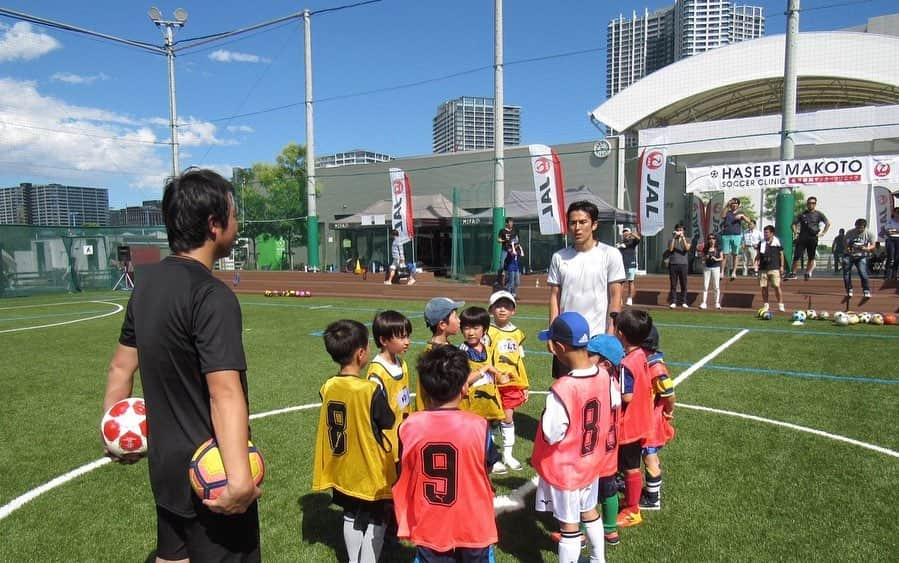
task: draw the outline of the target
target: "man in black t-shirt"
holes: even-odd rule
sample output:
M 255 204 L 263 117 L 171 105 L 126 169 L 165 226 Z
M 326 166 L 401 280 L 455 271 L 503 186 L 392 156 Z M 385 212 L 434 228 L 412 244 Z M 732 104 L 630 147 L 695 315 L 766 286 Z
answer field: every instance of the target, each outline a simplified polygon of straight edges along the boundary
M 627 295 L 625 305 L 632 306 L 634 297 L 636 292 L 635 283 L 635 278 L 638 265 L 636 252 L 636 248 L 639 244 L 642 238 L 639 233 L 637 233 L 628 228 L 622 229 L 622 238 L 616 246 L 620 251 L 625 269 L 627 282 Z
M 763 239 L 759 247 L 754 266 L 759 275 L 760 284 L 763 303 L 763 310 L 767 311 L 770 307 L 769 302 L 769 286 L 773 288 L 777 299 L 779 311 L 784 312 L 785 307 L 782 301 L 782 294 L 780 286 L 781 276 L 784 270 L 785 263 L 782 246 L 775 234 L 774 226 L 766 225 L 763 231 Z
M 505 266 L 508 255 L 512 248 L 513 240 L 519 239 L 518 233 L 514 228 L 514 220 L 508 216 L 505 220 L 505 227 L 498 232 L 497 240 L 501 245 L 500 268 L 497 272 L 496 280 L 494 285 L 502 289 L 505 284 Z
M 804 251 L 807 257 L 806 270 L 803 277 L 807 282 L 812 275 L 815 265 L 816 251 L 819 239 L 825 235 L 831 226 L 830 222 L 824 214 L 816 209 L 817 199 L 813 196 L 806 200 L 807 209 L 798 215 L 793 223 L 793 230 L 796 235 L 794 246 L 792 270 L 785 279 L 797 279 L 801 258 Z M 824 229 L 820 229 L 820 223 L 824 223 Z
M 157 510 L 157 561 L 194 560 L 226 560 L 255 561 L 260 560 L 257 500 L 261 492 L 252 479 L 247 452 L 249 429 L 246 365 L 242 341 L 242 321 L 239 303 L 231 290 L 210 273 L 214 260 L 229 255 L 238 231 L 232 184 L 209 170 L 191 170 L 167 183 L 161 205 L 172 255 L 145 269 L 130 299 L 117 346 L 108 370 L 104 409 L 131 395 L 135 373 L 139 367 L 148 415 L 148 456 L 150 479 Z M 201 501 L 192 491 L 188 479 L 189 460 L 198 446 L 211 437 L 215 438 L 221 451 L 228 482 L 218 499 Z

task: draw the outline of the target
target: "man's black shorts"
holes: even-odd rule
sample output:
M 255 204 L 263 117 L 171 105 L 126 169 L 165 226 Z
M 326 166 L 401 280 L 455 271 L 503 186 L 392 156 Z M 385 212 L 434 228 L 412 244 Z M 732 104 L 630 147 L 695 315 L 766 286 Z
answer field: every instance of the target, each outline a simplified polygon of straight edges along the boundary
M 640 468 L 642 449 L 640 441 L 636 441 L 628 444 L 619 444 L 619 452 L 618 463 L 619 471 L 626 471 Z
M 494 559 L 493 547 L 491 546 L 480 548 L 457 548 L 454 550 L 446 552 L 438 552 L 426 547 L 418 546 L 416 550 L 416 556 L 415 561 L 421 563 L 493 563 Z
M 257 503 L 253 503 L 245 514 L 230 516 L 217 514 L 201 507 L 197 509 L 197 516 L 193 518 L 181 517 L 157 505 L 157 557 L 168 560 L 188 559 L 199 562 L 206 561 L 253 563 L 261 561 L 259 524 Z
M 815 260 L 816 250 L 818 243 L 818 238 L 816 237 L 810 238 L 806 237 L 802 237 L 795 240 L 793 256 L 794 261 L 800 259 L 803 252 L 805 252 L 808 260 L 810 261 Z

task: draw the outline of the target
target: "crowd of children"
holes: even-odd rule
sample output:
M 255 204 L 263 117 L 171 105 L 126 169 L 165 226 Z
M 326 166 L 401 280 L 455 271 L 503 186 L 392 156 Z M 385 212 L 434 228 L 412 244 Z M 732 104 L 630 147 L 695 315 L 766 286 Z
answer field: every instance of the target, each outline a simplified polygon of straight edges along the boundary
M 511 322 L 516 310 L 516 296 L 502 289 L 490 296 L 487 309 L 442 297 L 429 300 L 423 314 L 431 336 L 416 362 L 417 382 L 414 405 L 410 388 L 410 372 L 403 357 L 409 346 L 413 323 L 397 311 L 380 311 L 372 322 L 372 334 L 380 352 L 370 361 L 368 329 L 354 320 L 332 322 L 324 332 L 325 347 L 340 370 L 321 387 L 322 404 L 317 433 L 312 488 L 317 491 L 331 490 L 334 503 L 343 509 L 345 543 L 349 562 L 377 562 L 383 545 L 402 539 L 414 543 L 417 561 L 493 561 L 493 547 L 498 540 L 490 475 L 522 470 L 522 462 L 514 456 L 515 435 L 514 410 L 527 401 L 530 384 L 525 366 L 524 332 Z M 615 319 L 617 335 L 590 336 L 590 325 L 579 312 L 562 312 L 538 337 L 565 369 L 554 377 L 536 433 L 531 463 L 537 474 L 536 511 L 550 512 L 558 522 L 558 561 L 577 562 L 584 544 L 590 544 L 590 561 L 605 561 L 605 546 L 620 543 L 618 528 L 641 524 L 641 510 L 661 510 L 662 473 L 658 452 L 673 435 L 674 390 L 659 349 L 659 334 L 645 310 L 625 309 Z M 461 332 L 463 341 L 456 347 L 449 339 Z

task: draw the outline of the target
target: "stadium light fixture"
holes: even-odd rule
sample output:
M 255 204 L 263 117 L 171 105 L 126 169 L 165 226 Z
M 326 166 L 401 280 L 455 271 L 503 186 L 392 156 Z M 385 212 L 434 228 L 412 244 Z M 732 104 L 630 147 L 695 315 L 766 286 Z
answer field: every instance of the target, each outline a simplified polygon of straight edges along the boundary
M 181 7 L 174 11 L 174 20 L 163 20 L 161 11 L 155 7 L 151 7 L 147 13 L 151 20 L 162 32 L 164 40 L 164 50 L 168 60 L 169 82 L 170 120 L 172 163 L 172 177 L 177 176 L 180 169 L 178 149 L 179 145 L 178 139 L 174 65 L 174 29 L 184 27 L 188 17 L 188 12 Z

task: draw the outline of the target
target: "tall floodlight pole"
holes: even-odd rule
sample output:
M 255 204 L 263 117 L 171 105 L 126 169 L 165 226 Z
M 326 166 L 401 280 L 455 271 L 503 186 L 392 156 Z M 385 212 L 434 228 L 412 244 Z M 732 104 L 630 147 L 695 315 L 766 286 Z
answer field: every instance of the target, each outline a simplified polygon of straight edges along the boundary
M 794 141 L 793 136 L 795 124 L 797 97 L 797 83 L 796 52 L 798 44 L 800 0 L 788 0 L 787 17 L 787 27 L 785 41 L 785 57 L 780 159 L 784 161 L 794 159 Z M 776 200 L 775 215 L 776 234 L 783 243 L 785 258 L 788 268 L 792 263 L 793 245 L 788 242 L 792 240 L 792 227 L 794 203 L 794 195 L 791 186 L 785 186 L 779 190 Z
M 494 236 L 493 270 L 498 271 L 502 266 L 500 262 L 502 246 L 496 239 L 495 233 L 505 223 L 504 194 L 504 100 L 503 77 L 503 0 L 494 0 L 495 8 L 495 60 L 494 64 L 495 76 L 494 117 L 494 148 L 495 168 L 493 214 Z
M 164 39 L 164 49 L 168 62 L 169 86 L 170 125 L 171 137 L 172 167 L 172 177 L 177 176 L 180 170 L 179 157 L 179 145 L 177 127 L 177 118 L 175 84 L 174 51 L 174 29 L 183 27 L 187 20 L 188 15 L 187 11 L 181 8 L 176 9 L 174 13 L 175 21 L 163 20 L 161 12 L 158 8 L 152 7 L 147 11 L 152 22 L 162 31 Z
M 309 8 L 303 11 L 305 38 L 305 110 L 306 146 L 307 200 L 307 239 L 308 257 L 310 268 L 314 270 L 318 269 L 319 263 L 318 219 L 316 210 L 314 132 L 313 105 L 311 38 L 311 16 Z

